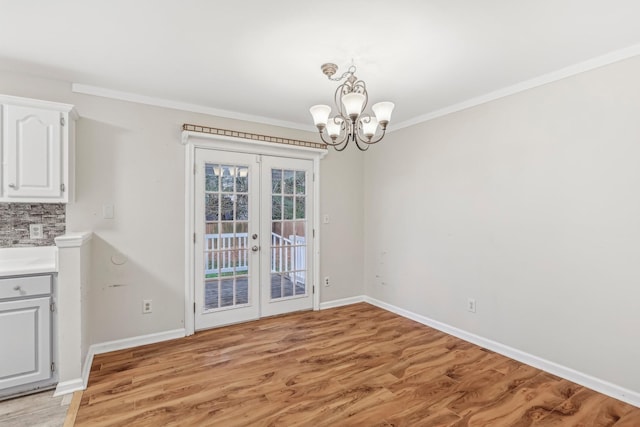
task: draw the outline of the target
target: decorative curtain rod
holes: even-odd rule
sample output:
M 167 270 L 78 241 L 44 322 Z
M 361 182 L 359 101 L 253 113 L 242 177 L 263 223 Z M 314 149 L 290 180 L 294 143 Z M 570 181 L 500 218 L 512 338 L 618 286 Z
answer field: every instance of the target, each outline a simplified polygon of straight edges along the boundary
M 261 141 L 297 146 L 321 149 L 327 149 L 327 145 L 323 143 L 299 140 L 273 136 L 231 130 L 197 125 L 189 124 L 183 124 L 182 129 L 184 131 L 188 131 L 211 134 Z

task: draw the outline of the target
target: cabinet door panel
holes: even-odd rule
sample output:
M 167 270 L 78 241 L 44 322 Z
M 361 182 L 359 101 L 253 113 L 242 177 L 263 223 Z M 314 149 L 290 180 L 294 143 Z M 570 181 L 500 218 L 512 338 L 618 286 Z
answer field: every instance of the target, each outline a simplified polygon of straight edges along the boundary
M 49 303 L 50 297 L 0 302 L 0 340 L 2 344 L 0 348 L 0 390 L 29 383 L 45 380 L 51 377 L 51 345 L 50 341 L 51 331 Z
M 5 122 L 7 129 L 5 133 L 7 175 L 6 173 L 7 196 L 13 198 L 56 198 L 61 196 L 61 135 L 60 112 L 36 108 L 5 105 Z

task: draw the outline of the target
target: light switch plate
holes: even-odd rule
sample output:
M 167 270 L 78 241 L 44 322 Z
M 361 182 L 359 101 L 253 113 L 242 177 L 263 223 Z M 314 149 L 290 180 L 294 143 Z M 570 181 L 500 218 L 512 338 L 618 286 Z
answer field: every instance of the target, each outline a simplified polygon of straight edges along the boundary
M 103 205 L 102 210 L 104 220 L 105 219 L 113 219 L 114 217 L 114 206 L 112 205 Z

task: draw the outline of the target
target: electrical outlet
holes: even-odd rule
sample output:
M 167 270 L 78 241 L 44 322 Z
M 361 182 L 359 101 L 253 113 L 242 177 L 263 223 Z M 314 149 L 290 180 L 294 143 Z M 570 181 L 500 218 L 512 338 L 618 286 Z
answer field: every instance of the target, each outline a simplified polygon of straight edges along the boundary
M 41 239 L 44 237 L 43 232 L 43 224 L 30 224 L 29 227 L 30 239 Z
M 330 280 L 329 276 L 325 276 L 324 279 L 324 286 L 326 287 L 330 286 Z
M 143 300 L 142 308 L 142 312 L 143 314 L 147 314 L 152 313 L 153 308 L 152 305 L 152 300 Z
M 476 300 L 472 298 L 468 298 L 467 301 L 467 311 L 474 313 L 476 312 Z

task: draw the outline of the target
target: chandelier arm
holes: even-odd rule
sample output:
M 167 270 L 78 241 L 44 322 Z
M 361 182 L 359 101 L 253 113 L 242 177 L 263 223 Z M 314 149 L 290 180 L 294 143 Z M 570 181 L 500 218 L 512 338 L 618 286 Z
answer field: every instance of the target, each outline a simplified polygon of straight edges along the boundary
M 347 135 L 346 133 L 344 138 L 338 142 L 332 142 L 325 140 L 323 133 L 321 131 L 320 135 L 323 142 L 328 145 L 332 146 L 335 150 L 340 152 L 341 151 L 345 150 L 348 145 L 349 141 L 348 134 Z
M 339 152 L 344 151 L 348 145 L 348 138 L 344 143 L 344 145 L 340 147 L 341 146 L 334 146 L 334 149 Z
M 343 92 L 346 87 L 347 83 L 342 83 L 344 84 L 339 85 L 334 95 L 334 103 L 336 106 L 339 115 L 343 117 L 346 117 L 344 113 L 342 102 L 341 97 L 342 99 Z
M 354 138 L 354 139 L 356 147 L 361 151 L 366 151 L 370 148 L 369 147 L 368 145 L 361 146 L 360 144 L 361 142 L 365 142 L 366 144 L 366 141 L 362 140 L 358 137 Z
M 344 129 L 345 131 L 343 136 L 339 141 L 335 141 L 330 138 L 327 140 L 324 135 L 324 131 L 320 131 L 320 136 L 322 141 L 326 144 L 334 147 L 337 151 L 341 151 L 345 149 L 348 144 L 349 136 L 349 134 L 344 126 L 344 120 L 343 122 L 343 126 L 341 129 L 341 134 Z M 345 144 L 343 148 L 341 149 L 337 148 L 343 144 Z
M 320 132 L 320 136 L 322 141 L 326 144 L 334 147 L 344 143 L 344 139 L 338 142 L 333 142 L 330 137 L 329 140 L 325 139 L 324 132 Z
M 369 147 L 366 144 L 366 140 L 362 136 L 360 133 L 361 131 L 361 124 L 359 120 L 352 123 L 352 129 L 351 138 L 354 142 L 357 148 L 361 151 L 367 151 Z M 362 143 L 365 143 L 363 146 Z
M 370 141 L 363 140 L 362 142 L 363 142 L 366 144 L 371 145 L 375 144 L 383 139 L 386 133 L 386 129 L 387 128 L 383 129 L 381 135 L 376 139 L 374 139 Z
M 357 122 L 355 131 L 360 142 L 369 145 L 375 144 L 382 139 L 382 136 L 374 142 L 368 141 L 367 137 L 363 133 L 363 121 L 368 123 L 371 119 L 371 114 L 361 114 Z

